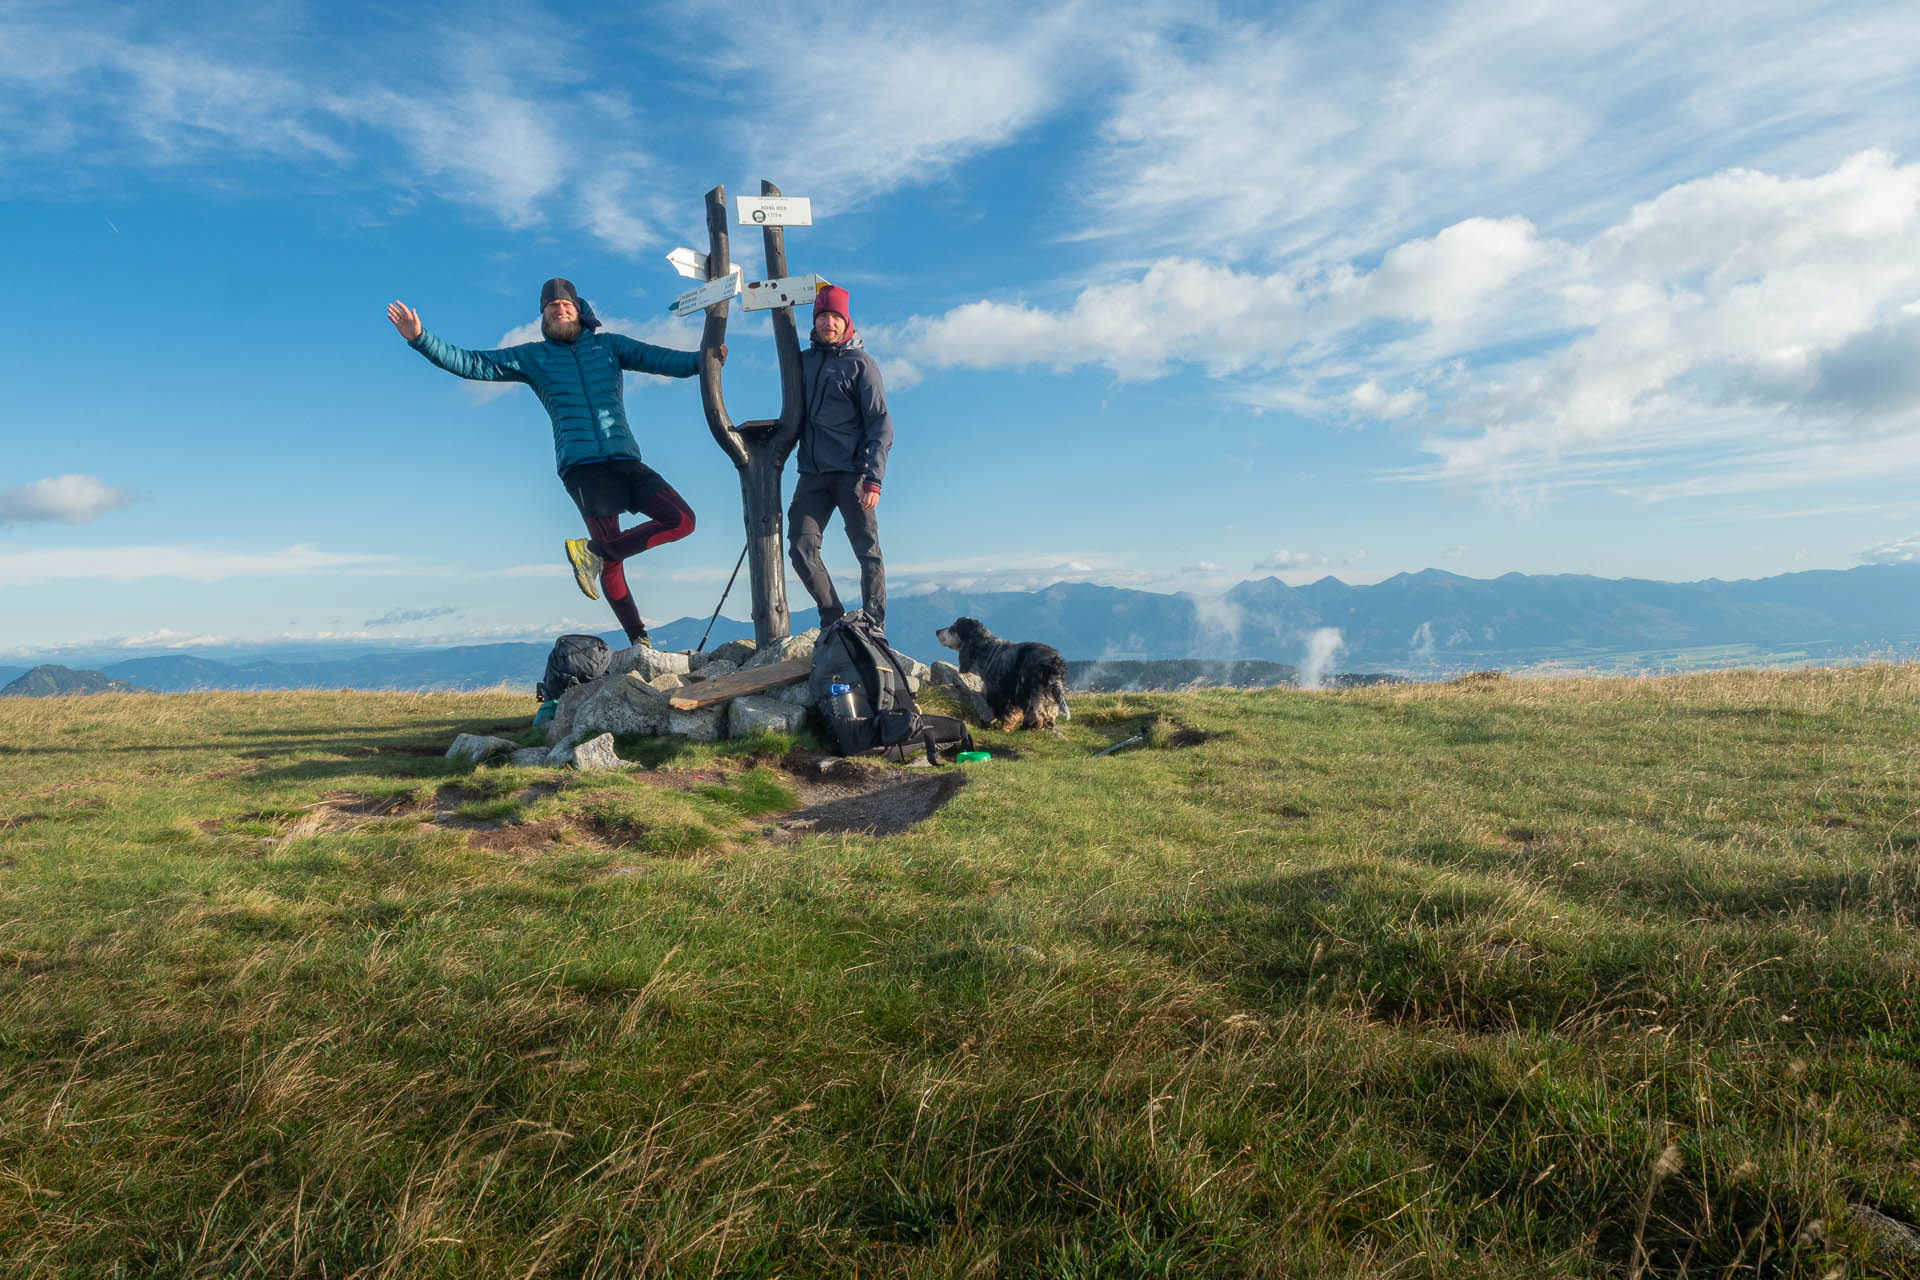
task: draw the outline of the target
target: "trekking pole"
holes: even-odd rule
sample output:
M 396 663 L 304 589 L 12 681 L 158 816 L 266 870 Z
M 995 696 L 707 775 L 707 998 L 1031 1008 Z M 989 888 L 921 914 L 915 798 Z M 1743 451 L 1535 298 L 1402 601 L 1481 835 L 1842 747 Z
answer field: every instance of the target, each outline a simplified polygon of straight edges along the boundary
M 706 641 L 735 580 L 747 554 L 748 546 L 744 547 L 729 580 L 694 652 L 702 652 Z

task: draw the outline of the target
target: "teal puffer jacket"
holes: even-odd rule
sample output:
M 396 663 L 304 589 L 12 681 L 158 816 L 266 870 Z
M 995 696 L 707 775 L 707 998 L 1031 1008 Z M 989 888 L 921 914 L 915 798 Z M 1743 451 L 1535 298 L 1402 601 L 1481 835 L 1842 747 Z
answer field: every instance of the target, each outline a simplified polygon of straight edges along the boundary
M 551 417 L 557 470 L 562 473 L 581 464 L 620 458 L 640 459 L 641 455 L 626 418 L 622 390 L 622 369 L 682 378 L 698 373 L 699 353 L 662 349 L 619 334 L 586 329 L 572 344 L 546 340 L 486 351 L 456 347 L 425 330 L 409 344 L 436 366 L 469 380 L 523 382 L 531 387 Z

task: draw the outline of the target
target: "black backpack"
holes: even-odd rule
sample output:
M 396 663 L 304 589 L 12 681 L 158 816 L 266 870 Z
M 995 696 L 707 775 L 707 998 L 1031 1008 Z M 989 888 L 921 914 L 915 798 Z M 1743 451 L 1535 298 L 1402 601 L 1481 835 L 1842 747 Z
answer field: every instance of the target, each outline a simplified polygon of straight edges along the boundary
M 923 714 L 918 709 L 903 665 L 865 614 L 855 610 L 827 627 L 816 642 L 809 694 L 828 730 L 832 748 L 842 757 L 877 750 L 897 761 L 904 760 L 908 751 L 924 747 L 929 764 L 937 764 L 937 748 L 958 744 L 963 749 L 972 749 L 972 739 L 963 722 L 953 717 Z M 836 695 L 830 691 L 836 683 L 849 686 L 846 694 Z
M 548 657 L 543 680 L 536 685 L 536 696 L 539 701 L 557 700 L 568 688 L 606 676 L 610 666 L 611 650 L 605 641 L 594 635 L 575 634 L 561 636 L 555 643 Z

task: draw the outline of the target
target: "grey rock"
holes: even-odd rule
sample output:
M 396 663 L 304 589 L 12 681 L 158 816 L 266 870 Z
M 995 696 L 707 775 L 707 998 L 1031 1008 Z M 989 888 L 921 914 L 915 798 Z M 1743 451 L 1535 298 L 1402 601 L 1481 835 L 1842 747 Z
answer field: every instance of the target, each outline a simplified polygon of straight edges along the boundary
M 819 633 L 816 627 L 794 636 L 790 636 L 770 644 L 767 648 L 757 651 L 742 664 L 742 669 L 756 669 L 794 658 L 811 658 Z
M 929 680 L 930 668 L 916 659 L 897 650 L 890 650 L 900 665 L 906 672 L 910 691 L 917 693 Z
M 703 679 L 715 679 L 739 670 L 739 664 L 733 661 L 724 659 L 713 659 L 697 669 L 699 676 Z
M 736 698 L 727 703 L 727 736 L 731 738 L 745 737 L 758 732 L 788 733 L 796 731 L 804 722 L 807 713 L 805 708 L 770 697 L 749 695 Z
M 546 740 L 550 746 L 561 742 L 572 734 L 575 717 L 580 706 L 591 698 L 604 687 L 607 677 L 603 677 L 568 688 L 558 700 L 555 714 L 548 726 Z
M 963 715 L 978 724 L 986 724 L 996 718 L 983 693 L 983 681 L 978 675 L 960 672 L 951 662 L 937 661 L 929 668 L 931 681 L 935 686 L 945 689 L 960 703 Z
M 514 751 L 517 744 L 503 738 L 462 733 L 457 736 L 445 755 L 446 760 L 466 761 L 477 764 L 498 755 Z
M 571 750 L 571 762 L 576 769 L 585 772 L 605 771 L 610 772 L 623 770 L 627 765 L 615 752 L 612 733 L 604 733 L 577 744 Z
M 717 706 L 688 711 L 670 709 L 664 732 L 682 735 L 697 741 L 714 741 L 721 738 L 725 715 L 728 704 L 721 704 Z
M 543 746 L 517 749 L 510 755 L 510 763 L 515 766 L 542 766 L 547 763 L 550 752 L 549 748 Z
M 755 640 L 742 638 L 718 646 L 711 652 L 711 660 L 716 661 L 731 661 L 738 667 L 753 657 L 757 649 Z
M 810 696 L 809 681 L 805 678 L 763 691 L 759 696 L 770 698 L 803 709 L 813 707 L 814 699 Z
M 645 645 L 636 645 L 612 654 L 609 669 L 609 675 L 638 674 L 645 681 L 664 673 L 686 675 L 691 667 L 689 655 L 681 652 L 657 650 Z
M 668 694 L 652 687 L 637 672 L 609 678 L 593 696 L 581 704 L 573 718 L 577 731 L 609 731 L 620 734 L 656 734 L 668 731 Z
M 1849 1204 L 1848 1215 L 1867 1229 L 1883 1252 L 1908 1258 L 1920 1258 L 1920 1230 L 1898 1219 L 1864 1204 Z

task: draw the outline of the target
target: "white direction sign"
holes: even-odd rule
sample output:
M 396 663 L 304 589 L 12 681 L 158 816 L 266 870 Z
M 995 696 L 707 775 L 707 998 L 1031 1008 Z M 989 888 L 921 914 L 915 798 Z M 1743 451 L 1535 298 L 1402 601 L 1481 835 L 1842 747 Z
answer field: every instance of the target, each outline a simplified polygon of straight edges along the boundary
M 811 305 L 818 290 L 830 283 L 815 274 L 787 277 L 747 283 L 742 292 L 742 308 L 746 311 L 764 310 L 801 305 Z
M 711 280 L 679 296 L 668 308 L 674 315 L 685 316 L 728 300 L 741 292 L 741 276 L 737 268 L 719 280 Z
M 664 256 L 680 276 L 700 281 L 707 281 L 710 277 L 708 255 L 682 246 Z
M 752 197 L 736 196 L 736 211 L 739 225 L 776 226 L 811 226 L 810 197 Z

